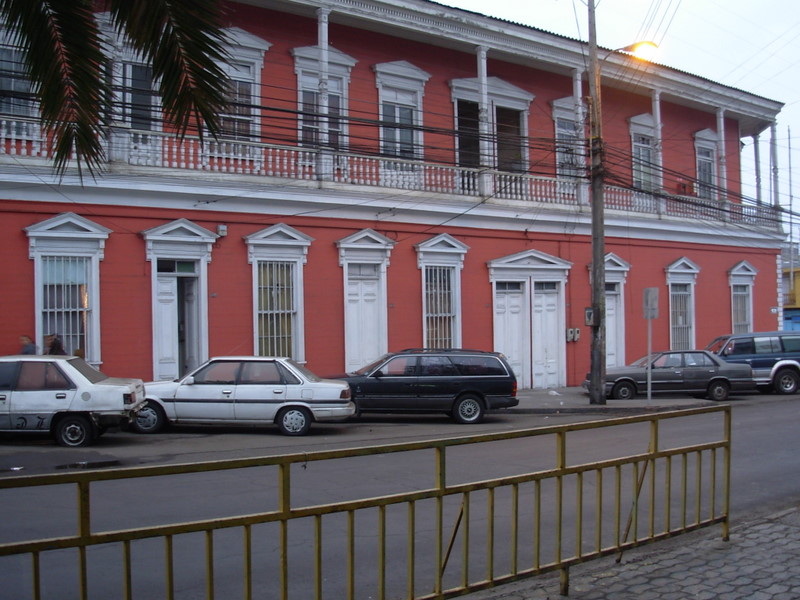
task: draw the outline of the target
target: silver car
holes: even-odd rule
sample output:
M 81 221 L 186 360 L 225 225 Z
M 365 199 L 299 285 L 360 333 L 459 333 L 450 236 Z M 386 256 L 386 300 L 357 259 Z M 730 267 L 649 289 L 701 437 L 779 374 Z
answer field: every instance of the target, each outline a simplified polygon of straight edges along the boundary
M 147 402 L 134 421 L 134 428 L 143 433 L 155 433 L 169 424 L 257 425 L 276 424 L 282 434 L 295 436 L 307 433 L 313 421 L 338 421 L 347 419 L 355 413 L 349 385 L 343 381 L 320 378 L 306 368 L 289 358 L 271 357 L 235 356 L 213 358 L 191 373 L 174 381 L 158 381 L 145 384 Z
M 647 390 L 647 373 L 649 364 L 651 376 L 651 393 L 685 393 L 718 401 L 725 401 L 731 392 L 741 392 L 752 391 L 756 389 L 752 371 L 749 365 L 728 363 L 709 352 L 701 350 L 659 352 L 642 358 L 627 366 L 607 368 L 605 390 L 608 397 L 615 399 L 630 399 Z M 588 389 L 589 375 L 582 385 Z

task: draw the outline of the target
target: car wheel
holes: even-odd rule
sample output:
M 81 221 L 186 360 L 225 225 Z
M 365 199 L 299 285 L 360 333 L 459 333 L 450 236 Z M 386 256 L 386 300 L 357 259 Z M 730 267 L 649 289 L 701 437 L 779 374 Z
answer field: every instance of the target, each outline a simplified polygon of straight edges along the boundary
M 712 400 L 717 401 L 724 401 L 728 399 L 729 393 L 729 384 L 723 381 L 714 381 L 709 384 L 707 392 L 708 397 Z
M 628 400 L 634 398 L 637 392 L 634 384 L 628 381 L 622 381 L 617 383 L 613 386 L 611 395 L 613 399 L 624 400 Z
M 167 420 L 163 408 L 155 402 L 148 400 L 142 408 L 141 408 L 132 422 L 133 428 L 136 432 L 147 434 L 151 434 L 159 432 L 165 427 Z
M 800 385 L 800 377 L 794 369 L 784 368 L 777 372 L 774 378 L 774 388 L 777 394 L 796 394 Z
M 276 419 L 276 423 L 281 433 L 290 436 L 299 436 L 304 435 L 309 431 L 312 421 L 312 417 L 309 411 L 302 407 L 289 407 L 281 410 L 278 414 Z
M 483 419 L 484 413 L 483 405 L 480 399 L 473 395 L 465 395 L 457 399 L 452 411 L 452 415 L 456 422 L 464 424 L 473 424 L 478 423 Z
M 94 426 L 88 418 L 80 415 L 67 415 L 59 420 L 56 426 L 55 433 L 55 439 L 59 445 L 67 447 L 83 447 L 91 444 L 95 438 Z

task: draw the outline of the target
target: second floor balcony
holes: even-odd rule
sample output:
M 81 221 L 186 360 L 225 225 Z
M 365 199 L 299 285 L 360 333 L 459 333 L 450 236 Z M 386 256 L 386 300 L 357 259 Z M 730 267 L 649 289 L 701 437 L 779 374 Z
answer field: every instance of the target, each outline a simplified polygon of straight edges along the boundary
M 111 128 L 107 138 L 106 149 L 109 170 L 120 164 L 142 168 L 142 176 L 157 170 L 202 172 L 267 178 L 280 185 L 304 182 L 321 182 L 331 185 L 354 186 L 447 195 L 486 201 L 499 200 L 541 205 L 573 211 L 578 207 L 588 207 L 590 203 L 589 183 L 585 177 L 551 177 L 491 168 L 471 168 L 421 160 L 357 153 L 321 148 L 230 140 L 200 139 L 194 136 L 178 137 L 171 133 Z M 652 217 L 685 220 L 705 220 L 776 231 L 781 229 L 781 214 L 778 208 L 739 197 L 706 198 L 683 194 L 672 194 L 605 185 L 605 208 L 609 211 Z M 38 123 L 32 120 L 0 119 L 0 160 L 5 156 L 15 160 L 48 163 L 52 158 L 52 141 L 41 136 Z

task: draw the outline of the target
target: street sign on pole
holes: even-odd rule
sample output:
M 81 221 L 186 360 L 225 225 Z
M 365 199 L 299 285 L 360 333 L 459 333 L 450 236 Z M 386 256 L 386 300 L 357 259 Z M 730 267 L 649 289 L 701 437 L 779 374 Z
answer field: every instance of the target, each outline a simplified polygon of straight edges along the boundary
M 652 397 L 652 373 L 651 369 L 652 357 L 652 320 L 658 318 L 658 288 L 652 287 L 644 289 L 643 302 L 643 308 L 644 316 L 647 321 L 647 367 L 646 371 L 647 377 L 647 401 L 649 402 Z

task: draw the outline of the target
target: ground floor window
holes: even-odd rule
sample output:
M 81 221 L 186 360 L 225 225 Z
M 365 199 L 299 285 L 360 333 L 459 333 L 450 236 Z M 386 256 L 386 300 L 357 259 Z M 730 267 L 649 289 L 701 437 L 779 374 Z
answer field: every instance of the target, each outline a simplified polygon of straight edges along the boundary
M 692 349 L 693 343 L 693 299 L 692 288 L 691 284 L 677 283 L 670 284 L 671 349 L 675 350 Z
M 456 320 L 454 289 L 453 281 L 455 274 L 455 267 L 429 266 L 425 268 L 425 303 L 426 347 L 435 348 L 447 348 L 454 347 L 455 343 L 454 335 Z
M 296 330 L 297 310 L 295 276 L 295 264 L 291 262 L 267 261 L 259 261 L 257 271 L 258 275 L 257 322 L 258 356 L 279 356 L 292 357 L 294 353 L 294 338 Z
M 61 256 L 43 256 L 42 261 L 42 327 L 45 335 L 55 334 L 60 338 L 67 353 L 85 356 L 88 345 L 91 311 L 89 288 L 91 268 L 91 259 L 87 257 Z

